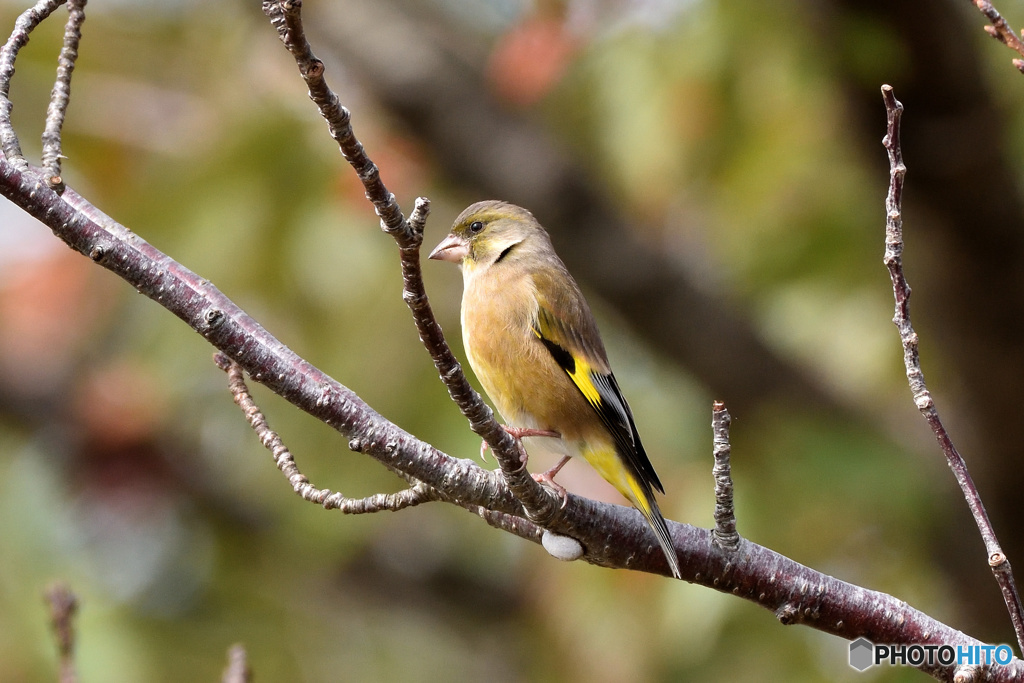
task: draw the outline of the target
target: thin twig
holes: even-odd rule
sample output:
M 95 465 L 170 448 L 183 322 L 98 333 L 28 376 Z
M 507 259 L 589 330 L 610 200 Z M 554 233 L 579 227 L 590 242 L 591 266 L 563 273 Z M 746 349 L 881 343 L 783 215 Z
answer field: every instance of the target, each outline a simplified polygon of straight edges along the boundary
M 985 31 L 991 36 L 1024 57 L 1024 43 L 1014 30 L 1010 27 L 1008 23 L 988 0 L 970 0 L 988 19 L 991 25 L 985 26 Z M 1019 71 L 1024 72 L 1024 59 L 1013 59 L 1012 63 Z
M 77 598 L 66 584 L 59 582 L 49 587 L 45 595 L 50 607 L 51 624 L 55 634 L 58 648 L 60 670 L 58 679 L 60 683 L 76 683 L 78 679 L 75 667 L 74 656 L 75 642 L 74 619 L 76 615 L 78 606 Z
M 715 494 L 716 502 L 714 515 L 715 527 L 712 533 L 712 542 L 724 551 L 738 550 L 740 538 L 737 532 L 733 500 L 733 485 L 730 460 L 731 450 L 729 435 L 731 417 L 723 402 L 715 401 L 713 405 L 713 450 L 714 460 L 713 475 L 715 482 Z
M 403 298 L 409 307 L 421 339 L 452 398 L 469 422 L 472 429 L 485 440 L 493 452 L 508 485 L 531 519 L 543 525 L 550 525 L 562 514 L 563 500 L 554 492 L 539 485 L 522 466 L 517 441 L 497 423 L 491 410 L 469 383 L 459 363 L 451 351 L 433 314 L 422 282 L 420 252 L 425 222 L 429 211 L 429 200 L 417 198 L 412 218 L 406 220 L 393 195 L 381 180 L 379 171 L 352 130 L 350 113 L 326 83 L 323 62 L 314 55 L 305 35 L 301 14 L 301 0 L 264 0 L 263 9 L 296 62 L 309 90 L 309 95 L 326 121 L 331 135 L 337 142 L 344 157 L 353 168 L 363 185 L 368 200 L 373 204 L 384 231 L 393 236 L 399 246 L 404 285 Z
M 346 514 L 368 514 L 386 510 L 396 511 L 428 502 L 439 500 L 443 497 L 437 490 L 421 482 L 417 482 L 409 488 L 393 494 L 377 494 L 361 499 L 349 498 L 338 492 L 317 488 L 310 483 L 307 477 L 300 472 L 290 452 L 278 434 L 270 428 L 262 412 L 253 399 L 245 382 L 242 368 L 221 352 L 215 355 L 216 364 L 227 372 L 229 379 L 229 387 L 235 401 L 264 446 L 270 451 L 279 470 L 285 475 L 295 492 L 305 500 L 322 506 L 326 509 L 337 509 Z
M 263 0 L 263 10 L 277 30 L 280 38 L 295 59 L 301 75 L 307 84 L 309 96 L 327 122 L 331 137 L 336 140 L 344 157 L 356 172 L 365 189 L 367 198 L 373 205 L 381 221 L 381 228 L 390 234 L 403 233 L 408 236 L 412 232 L 394 196 L 382 182 L 378 168 L 366 154 L 361 142 L 355 137 L 351 124 L 351 115 L 348 109 L 341 105 L 339 98 L 328 86 L 324 77 L 325 65 L 313 54 L 311 46 L 306 38 L 301 16 L 302 0 Z
M 384 510 L 397 511 L 423 503 L 447 499 L 436 489 L 405 475 L 412 485 L 408 489 L 392 494 L 378 494 L 360 499 L 352 499 L 326 489 L 316 489 L 298 469 L 291 454 L 277 433 L 269 427 L 264 416 L 252 397 L 244 380 L 243 369 L 224 354 L 218 352 L 214 358 L 216 364 L 228 373 L 230 389 L 235 402 L 241 409 L 262 443 L 272 454 L 277 466 L 288 479 L 296 493 L 305 500 L 321 505 L 327 509 L 338 509 L 347 514 L 359 514 L 379 512 Z M 476 514 L 495 527 L 538 543 L 546 532 L 536 524 L 519 516 L 489 509 L 480 506 L 462 504 L 466 509 Z M 351 445 L 353 450 L 360 451 L 361 443 L 354 439 Z
M 253 678 L 251 669 L 248 663 L 247 653 L 243 645 L 239 644 L 235 644 L 229 649 L 228 656 L 228 666 L 226 667 L 222 676 L 222 683 L 250 683 Z
M 70 82 L 78 55 L 78 48 L 81 37 L 81 27 L 85 19 L 84 8 L 87 0 L 68 0 L 69 15 L 65 27 L 63 46 L 59 55 L 57 73 L 48 108 L 44 132 L 42 136 L 42 150 L 41 165 L 47 170 L 47 183 L 59 192 L 63 191 L 64 184 L 61 178 L 61 162 L 62 154 L 61 133 L 70 99 Z
M 19 51 L 28 41 L 32 30 L 67 0 L 38 0 L 36 5 L 22 13 L 15 22 L 15 27 L 4 46 L 0 50 L 0 149 L 6 159 L 22 172 L 27 170 L 28 166 L 21 149 L 20 143 L 12 125 L 11 116 L 13 105 L 9 98 L 11 82 L 14 72 L 16 58 Z
M 525 539 L 539 543 L 545 530 L 535 523 L 523 517 L 485 508 L 481 506 L 470 507 L 466 506 L 469 511 L 477 515 L 493 527 L 513 534 Z
M 941 420 L 933 399 L 926 386 L 920 363 L 918 347 L 919 339 L 911 324 L 909 305 L 911 290 L 904 275 L 902 263 L 903 243 L 901 204 L 906 167 L 903 162 L 900 139 L 900 124 L 903 106 L 895 97 L 891 85 L 882 85 L 882 93 L 887 113 L 887 131 L 883 144 L 888 153 L 890 165 L 890 182 L 886 203 L 886 233 L 884 262 L 892 279 L 895 302 L 894 323 L 897 327 L 903 347 L 906 373 L 915 404 L 930 426 L 962 491 L 985 545 L 988 561 L 1004 598 L 1019 645 L 1024 652 L 1024 621 L 1020 599 L 1009 562 L 1002 550 L 978 492 L 964 460 L 955 447 Z

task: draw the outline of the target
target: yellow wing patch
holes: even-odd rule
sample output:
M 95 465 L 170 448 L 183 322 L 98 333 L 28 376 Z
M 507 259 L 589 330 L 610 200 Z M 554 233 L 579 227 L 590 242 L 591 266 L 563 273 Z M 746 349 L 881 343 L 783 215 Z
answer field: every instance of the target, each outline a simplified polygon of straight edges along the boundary
M 590 404 L 595 407 L 599 407 L 602 403 L 602 399 L 598 390 L 591 378 L 592 374 L 590 365 L 584 359 L 574 357 L 575 365 L 575 370 L 566 372 Z
M 536 324 L 532 326 L 532 330 L 537 338 L 545 345 L 558 364 L 569 376 L 590 404 L 596 408 L 600 408 L 603 402 L 599 389 L 592 380 L 592 367 L 585 357 L 576 354 L 559 342 L 559 335 L 553 334 L 554 330 L 547 312 L 542 309 L 540 313 Z
M 599 391 L 592 379 L 592 368 L 586 359 L 575 355 L 554 342 L 547 339 L 537 327 L 533 327 L 533 331 L 536 336 L 548 349 L 552 354 L 557 362 L 569 376 L 587 400 L 594 407 L 599 409 L 602 405 L 603 401 Z

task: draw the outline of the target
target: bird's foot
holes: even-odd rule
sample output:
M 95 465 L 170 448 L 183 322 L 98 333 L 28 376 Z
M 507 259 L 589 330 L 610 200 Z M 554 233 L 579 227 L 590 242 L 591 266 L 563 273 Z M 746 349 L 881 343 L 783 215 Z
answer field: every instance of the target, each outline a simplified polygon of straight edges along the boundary
M 521 462 L 525 465 L 527 461 L 527 455 L 524 447 L 522 443 L 522 438 L 527 437 L 542 436 L 547 437 L 560 438 L 561 436 L 559 432 L 552 430 L 543 430 L 539 429 L 514 427 L 502 424 L 502 428 L 512 436 L 517 441 L 517 445 L 520 452 Z M 490 446 L 483 439 L 480 449 L 480 459 L 486 462 L 486 452 Z
M 568 494 L 565 488 L 556 482 L 554 478 L 569 460 L 571 456 L 564 456 L 557 464 L 545 472 L 531 475 L 536 482 L 550 486 L 560 497 L 562 501 L 561 508 L 566 507 Z
M 505 425 L 501 425 L 516 441 L 518 449 L 520 453 L 520 460 L 524 468 L 528 460 L 528 454 L 522 441 L 524 437 L 542 436 L 547 437 L 560 438 L 561 434 L 557 431 L 515 427 Z

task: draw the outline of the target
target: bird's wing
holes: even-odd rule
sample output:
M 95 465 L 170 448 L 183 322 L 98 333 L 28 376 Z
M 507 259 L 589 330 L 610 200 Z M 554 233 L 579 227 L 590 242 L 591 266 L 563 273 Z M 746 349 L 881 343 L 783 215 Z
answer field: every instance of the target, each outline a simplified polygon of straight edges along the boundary
M 578 290 L 569 292 L 556 302 L 545 295 L 545 288 L 538 287 L 538 311 L 532 326 L 533 332 L 587 400 L 613 438 L 618 452 L 641 481 L 664 493 L 662 485 L 643 447 L 629 407 L 612 373 L 593 317 Z

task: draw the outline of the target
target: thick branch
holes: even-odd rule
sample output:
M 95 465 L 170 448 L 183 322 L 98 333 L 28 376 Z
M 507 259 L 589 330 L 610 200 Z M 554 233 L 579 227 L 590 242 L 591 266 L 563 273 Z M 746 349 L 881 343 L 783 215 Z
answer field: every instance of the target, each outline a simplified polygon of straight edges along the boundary
M 211 285 L 103 214 L 68 187 L 62 199 L 37 177 L 22 173 L 5 160 L 0 160 L 0 192 L 52 228 L 59 238 L 113 272 L 178 316 L 240 365 L 255 379 L 303 410 L 353 439 L 349 446 L 428 484 L 456 501 L 480 505 L 479 515 L 492 524 L 539 543 L 539 528 L 522 518 L 522 508 L 501 480 L 469 461 L 453 459 L 388 422 L 349 390 L 294 354 Z M 746 598 L 771 610 L 784 624 L 801 623 L 850 640 L 862 636 L 877 643 L 940 643 L 976 645 L 976 640 L 937 621 L 891 596 L 854 586 L 817 572 L 744 539 L 736 552 L 727 555 L 714 547 L 709 531 L 669 521 L 685 580 Z M 549 527 L 555 532 L 573 536 L 583 543 L 588 561 L 603 566 L 667 573 L 663 554 L 650 540 L 643 517 L 633 509 L 572 497 L 563 517 Z M 1009 680 L 1012 673 L 1024 677 L 1024 662 L 1017 661 L 994 672 L 994 680 Z M 952 669 L 928 670 L 939 679 L 952 680 Z

